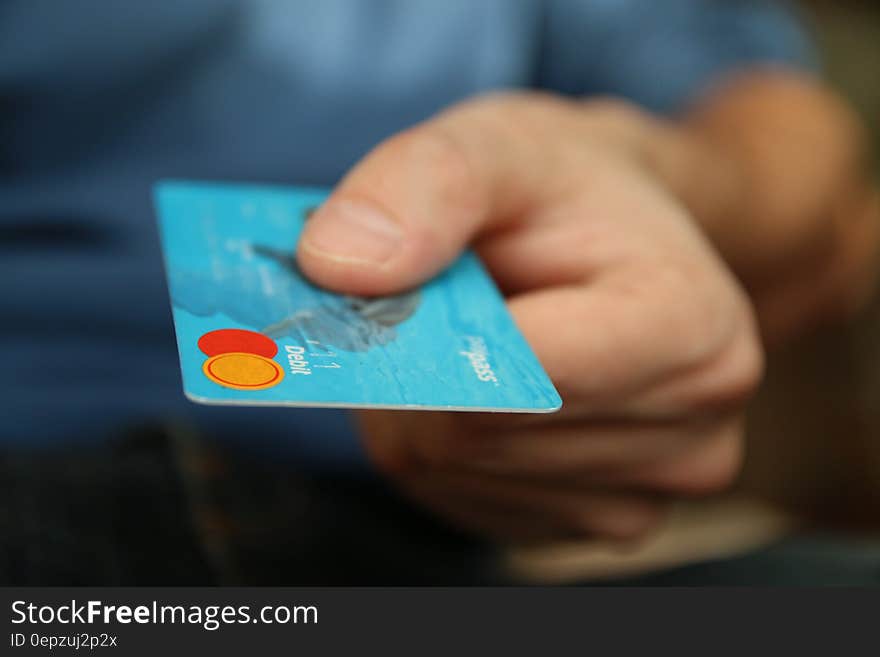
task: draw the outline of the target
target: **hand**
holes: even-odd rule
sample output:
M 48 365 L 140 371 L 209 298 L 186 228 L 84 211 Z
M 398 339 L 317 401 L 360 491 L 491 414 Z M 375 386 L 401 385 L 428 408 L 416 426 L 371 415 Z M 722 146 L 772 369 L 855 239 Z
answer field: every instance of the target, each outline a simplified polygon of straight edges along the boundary
M 416 285 L 439 271 L 472 242 L 507 297 L 511 312 L 563 397 L 564 409 L 551 417 L 456 413 L 361 412 L 365 444 L 375 463 L 413 497 L 460 527 L 496 538 L 530 539 L 584 535 L 626 539 L 641 535 L 656 524 L 669 497 L 708 493 L 730 485 L 741 461 L 742 408 L 760 377 L 762 358 L 749 301 L 685 209 L 651 172 L 650 162 L 636 145 L 653 128 L 651 119 L 626 106 L 608 102 L 579 103 L 533 94 L 484 98 L 460 105 L 381 144 L 350 172 L 308 224 L 299 245 L 298 260 L 306 274 L 329 288 L 356 294 L 386 294 Z

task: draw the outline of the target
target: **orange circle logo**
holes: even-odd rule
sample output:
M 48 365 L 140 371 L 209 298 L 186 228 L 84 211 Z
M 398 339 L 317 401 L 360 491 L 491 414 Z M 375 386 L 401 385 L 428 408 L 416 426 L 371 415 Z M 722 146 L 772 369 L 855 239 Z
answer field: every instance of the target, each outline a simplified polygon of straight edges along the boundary
M 260 333 L 238 329 L 221 329 L 204 334 L 197 343 L 201 351 L 211 357 L 203 364 L 203 372 L 208 379 L 219 385 L 236 390 L 263 390 L 277 385 L 284 377 L 284 369 L 271 358 L 277 353 L 277 347 L 272 339 Z

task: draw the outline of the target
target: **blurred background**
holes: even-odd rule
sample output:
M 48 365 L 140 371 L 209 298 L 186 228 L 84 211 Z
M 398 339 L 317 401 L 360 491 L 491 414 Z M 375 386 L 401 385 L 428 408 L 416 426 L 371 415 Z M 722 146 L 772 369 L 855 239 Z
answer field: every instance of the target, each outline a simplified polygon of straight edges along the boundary
M 746 468 L 735 492 L 722 498 L 682 508 L 664 535 L 625 555 L 600 546 L 568 545 L 502 554 L 439 526 L 372 482 L 328 476 L 304 478 L 282 468 L 234 457 L 184 427 L 146 426 L 107 447 L 85 446 L 69 453 L 0 452 L 0 499 L 14 502 L 0 504 L 0 584 L 94 583 L 161 584 L 207 583 L 236 584 L 482 583 L 508 581 L 510 574 L 528 581 L 577 581 L 613 575 L 612 581 L 645 584 L 880 584 L 880 294 L 867 311 L 850 326 L 822 330 L 770 355 L 767 381 L 752 412 Z M 827 76 L 860 110 L 871 130 L 875 154 L 880 151 L 880 4 L 876 0 L 801 0 L 824 54 Z
M 751 450 L 754 455 L 743 481 L 744 486 L 771 491 L 778 499 L 797 504 L 831 522 L 865 524 L 880 528 L 880 322 L 880 307 L 877 296 L 868 312 L 852 327 L 815 335 L 772 356 L 769 379 L 754 414 Z M 838 1 L 814 0 L 803 3 L 813 19 L 816 36 L 823 50 L 827 75 L 861 112 L 872 133 L 874 154 L 880 145 L 880 4 L 869 0 Z M 788 445 L 777 451 L 783 442 Z

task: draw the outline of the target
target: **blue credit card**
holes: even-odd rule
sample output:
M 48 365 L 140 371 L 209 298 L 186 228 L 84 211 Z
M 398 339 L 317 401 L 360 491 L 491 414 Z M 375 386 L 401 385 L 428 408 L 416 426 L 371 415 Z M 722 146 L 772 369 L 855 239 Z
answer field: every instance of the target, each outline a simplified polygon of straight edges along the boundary
M 510 316 L 502 297 L 477 257 L 470 251 L 420 289 L 388 297 L 370 298 L 341 295 L 321 289 L 300 275 L 294 255 L 299 234 L 311 211 L 327 197 L 327 190 L 169 181 L 158 184 L 155 195 L 181 364 L 185 395 L 195 402 L 216 404 L 518 412 L 553 412 L 561 406 L 561 398 Z

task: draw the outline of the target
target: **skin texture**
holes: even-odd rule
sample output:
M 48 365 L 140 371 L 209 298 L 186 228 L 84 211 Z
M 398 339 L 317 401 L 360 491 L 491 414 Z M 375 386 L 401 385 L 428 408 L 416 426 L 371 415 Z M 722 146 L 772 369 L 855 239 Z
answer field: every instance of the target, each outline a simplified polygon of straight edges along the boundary
M 856 123 L 842 105 L 813 81 L 783 74 L 755 72 L 717 88 L 678 121 L 660 120 L 617 100 L 577 101 L 536 94 L 489 96 L 466 102 L 384 142 L 355 166 L 307 225 L 297 251 L 299 266 L 318 284 L 354 295 L 390 294 L 417 285 L 445 267 L 467 244 L 474 244 L 508 299 L 510 310 L 564 398 L 564 410 L 551 416 L 366 412 L 359 414 L 365 445 L 374 462 L 410 496 L 459 527 L 491 538 L 522 540 L 582 536 L 632 540 L 656 527 L 670 498 L 719 492 L 735 480 L 742 458 L 742 414 L 762 374 L 762 337 L 781 341 L 810 323 L 855 309 L 870 279 L 876 219 L 870 188 L 861 180 Z M 802 167 L 805 134 L 828 156 Z M 793 102 L 799 109 L 783 130 L 770 130 Z M 792 192 L 809 183 L 809 196 Z

